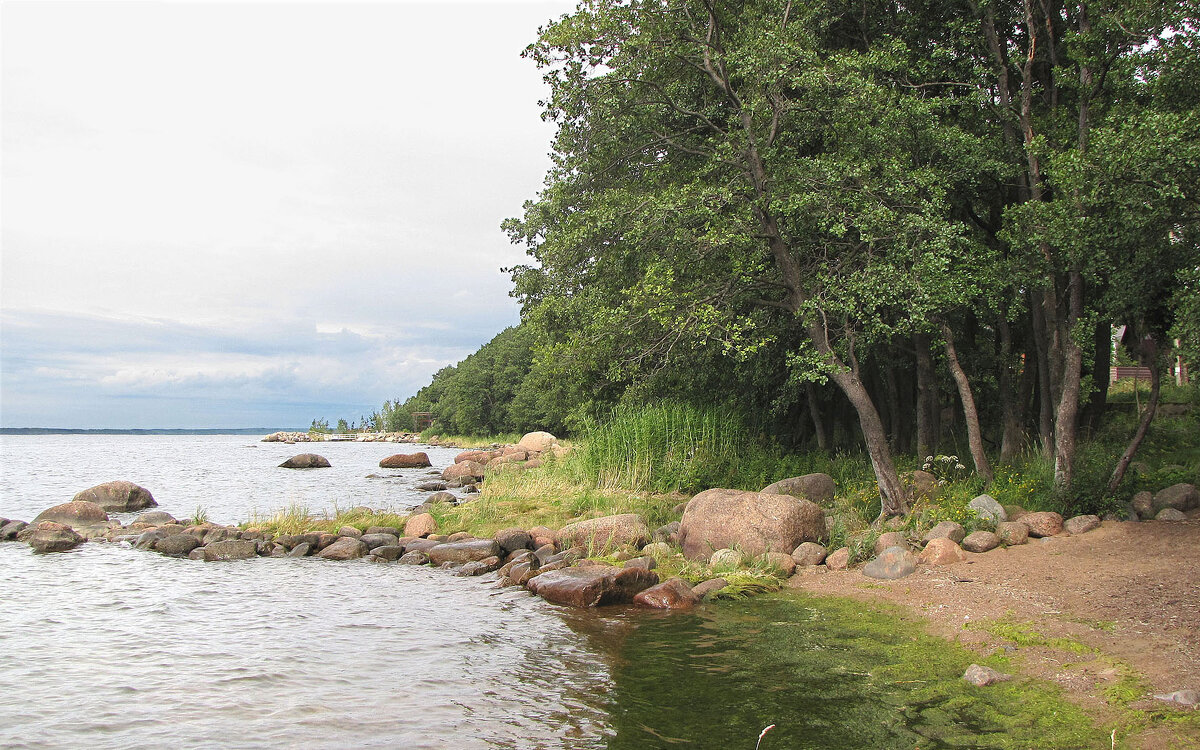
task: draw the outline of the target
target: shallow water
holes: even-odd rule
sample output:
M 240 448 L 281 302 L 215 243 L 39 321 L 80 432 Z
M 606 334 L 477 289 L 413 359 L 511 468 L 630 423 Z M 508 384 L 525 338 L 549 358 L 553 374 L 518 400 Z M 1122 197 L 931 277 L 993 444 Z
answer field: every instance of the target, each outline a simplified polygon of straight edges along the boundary
M 597 612 L 558 608 L 517 589 L 496 590 L 492 582 L 424 568 L 305 558 L 206 563 L 133 550 L 126 545 L 89 543 L 69 553 L 35 556 L 23 543 L 0 544 L 0 747 L 191 747 L 620 748 L 751 748 L 763 726 L 776 724 L 761 748 L 880 748 L 1003 747 L 1012 744 L 992 723 L 1007 688 L 971 696 L 957 677 L 965 665 L 952 659 L 929 665 L 919 680 L 901 679 L 889 667 L 899 645 L 912 639 L 846 605 L 770 597 L 666 615 L 616 607 Z M 411 486 L 425 477 L 421 470 L 394 472 L 392 479 L 367 479 L 380 458 L 407 445 L 322 444 L 334 470 L 287 471 L 274 466 L 303 446 L 264 444 L 252 449 L 246 437 L 4 437 L 0 516 L 29 518 L 99 480 L 127 478 L 149 487 L 165 510 L 182 515 L 203 504 L 215 520 L 232 522 L 297 501 L 315 510 L 352 505 L 407 507 L 424 497 Z M 434 465 L 452 460 L 453 449 L 435 449 Z

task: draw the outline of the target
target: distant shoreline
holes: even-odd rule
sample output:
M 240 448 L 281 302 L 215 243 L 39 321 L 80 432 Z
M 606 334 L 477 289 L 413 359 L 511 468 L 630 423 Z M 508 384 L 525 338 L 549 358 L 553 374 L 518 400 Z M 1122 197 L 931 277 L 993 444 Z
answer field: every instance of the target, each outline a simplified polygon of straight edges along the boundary
M 300 431 L 275 428 L 262 427 L 246 428 L 164 428 L 142 429 L 112 429 L 54 428 L 24 427 L 22 428 L 0 428 L 0 435 L 261 435 L 284 431 Z

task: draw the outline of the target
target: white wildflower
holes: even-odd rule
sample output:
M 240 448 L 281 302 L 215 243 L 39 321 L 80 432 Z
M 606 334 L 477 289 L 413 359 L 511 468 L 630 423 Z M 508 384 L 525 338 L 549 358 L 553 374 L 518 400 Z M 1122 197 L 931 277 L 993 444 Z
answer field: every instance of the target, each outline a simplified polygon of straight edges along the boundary
M 956 471 L 957 470 L 965 470 L 966 468 L 963 464 L 959 463 L 958 462 L 955 466 Z

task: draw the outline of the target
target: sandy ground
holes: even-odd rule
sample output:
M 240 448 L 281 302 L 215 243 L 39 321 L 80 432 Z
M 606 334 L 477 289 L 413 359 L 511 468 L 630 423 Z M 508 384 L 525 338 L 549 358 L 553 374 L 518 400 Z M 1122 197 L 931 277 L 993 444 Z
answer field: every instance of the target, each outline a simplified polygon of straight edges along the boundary
M 853 570 L 792 577 L 789 586 L 812 592 L 869 600 L 884 600 L 913 608 L 929 620 L 931 631 L 986 653 L 1012 644 L 976 625 L 1007 618 L 1049 638 L 1071 638 L 1099 651 L 1099 656 L 1040 646 L 1018 648 L 1016 662 L 1023 673 L 1052 680 L 1065 688 L 1072 699 L 1095 710 L 1102 719 L 1107 710 L 1102 688 L 1120 679 L 1125 664 L 1135 669 L 1157 693 L 1200 688 L 1200 519 L 1195 515 L 1184 522 L 1108 522 L 1086 535 L 1031 539 L 1028 544 L 979 554 L 966 553 L 968 560 L 943 567 L 919 567 L 917 573 L 896 581 L 878 581 Z M 1149 733 L 1134 744 L 1148 748 L 1173 746 L 1171 739 Z M 1162 707 L 1159 702 L 1146 699 L 1133 707 Z

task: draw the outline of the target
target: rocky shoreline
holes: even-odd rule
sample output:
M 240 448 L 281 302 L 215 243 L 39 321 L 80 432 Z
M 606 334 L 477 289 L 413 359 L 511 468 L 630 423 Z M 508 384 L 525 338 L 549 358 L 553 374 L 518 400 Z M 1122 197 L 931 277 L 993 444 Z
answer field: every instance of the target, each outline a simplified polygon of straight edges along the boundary
M 150 491 L 129 482 L 110 482 L 81 491 L 69 502 L 46 510 L 30 523 L 0 518 L 0 541 L 25 542 L 37 553 L 65 552 L 87 541 L 115 543 L 168 556 L 211 562 L 268 558 L 314 557 L 326 560 L 429 566 L 462 577 L 485 576 L 497 586 L 520 586 L 550 602 L 579 607 L 625 604 L 660 609 L 688 609 L 708 598 L 719 597 L 728 584 L 725 576 L 752 566 L 784 579 L 857 567 L 865 578 L 892 580 L 1039 539 L 1071 539 L 1101 527 L 1101 519 L 1091 514 L 1066 519 L 1054 512 L 1029 512 L 982 495 L 971 501 L 970 509 L 991 528 L 969 532 L 959 523 L 944 521 L 918 535 L 897 522 L 878 537 L 870 560 L 856 561 L 850 548 L 828 549 L 835 482 L 822 473 L 778 481 L 756 492 L 717 488 L 704 491 L 674 508 L 680 519 L 653 530 L 635 513 L 583 519 L 560 527 L 506 528 L 484 539 L 463 531 L 440 534 L 434 506 L 459 500 L 444 490 L 453 485 L 473 493 L 489 473 L 537 468 L 545 458 L 565 451 L 549 433 L 529 433 L 518 444 L 460 452 L 438 481 L 421 485 L 434 493 L 400 521 L 391 524 L 359 523 L 330 531 L 313 529 L 291 534 L 177 518 L 158 510 Z M 1131 517 L 1171 522 L 1200 516 L 1200 495 L 1193 484 L 1178 484 L 1155 493 L 1139 493 L 1129 510 Z M 379 465 L 415 469 L 430 466 L 425 453 L 389 455 Z M 691 565 L 689 580 L 659 573 Z M 144 511 L 126 525 L 108 515 Z M 298 466 L 321 466 L 315 454 L 303 454 Z M 924 478 L 917 472 L 909 479 L 919 492 Z

